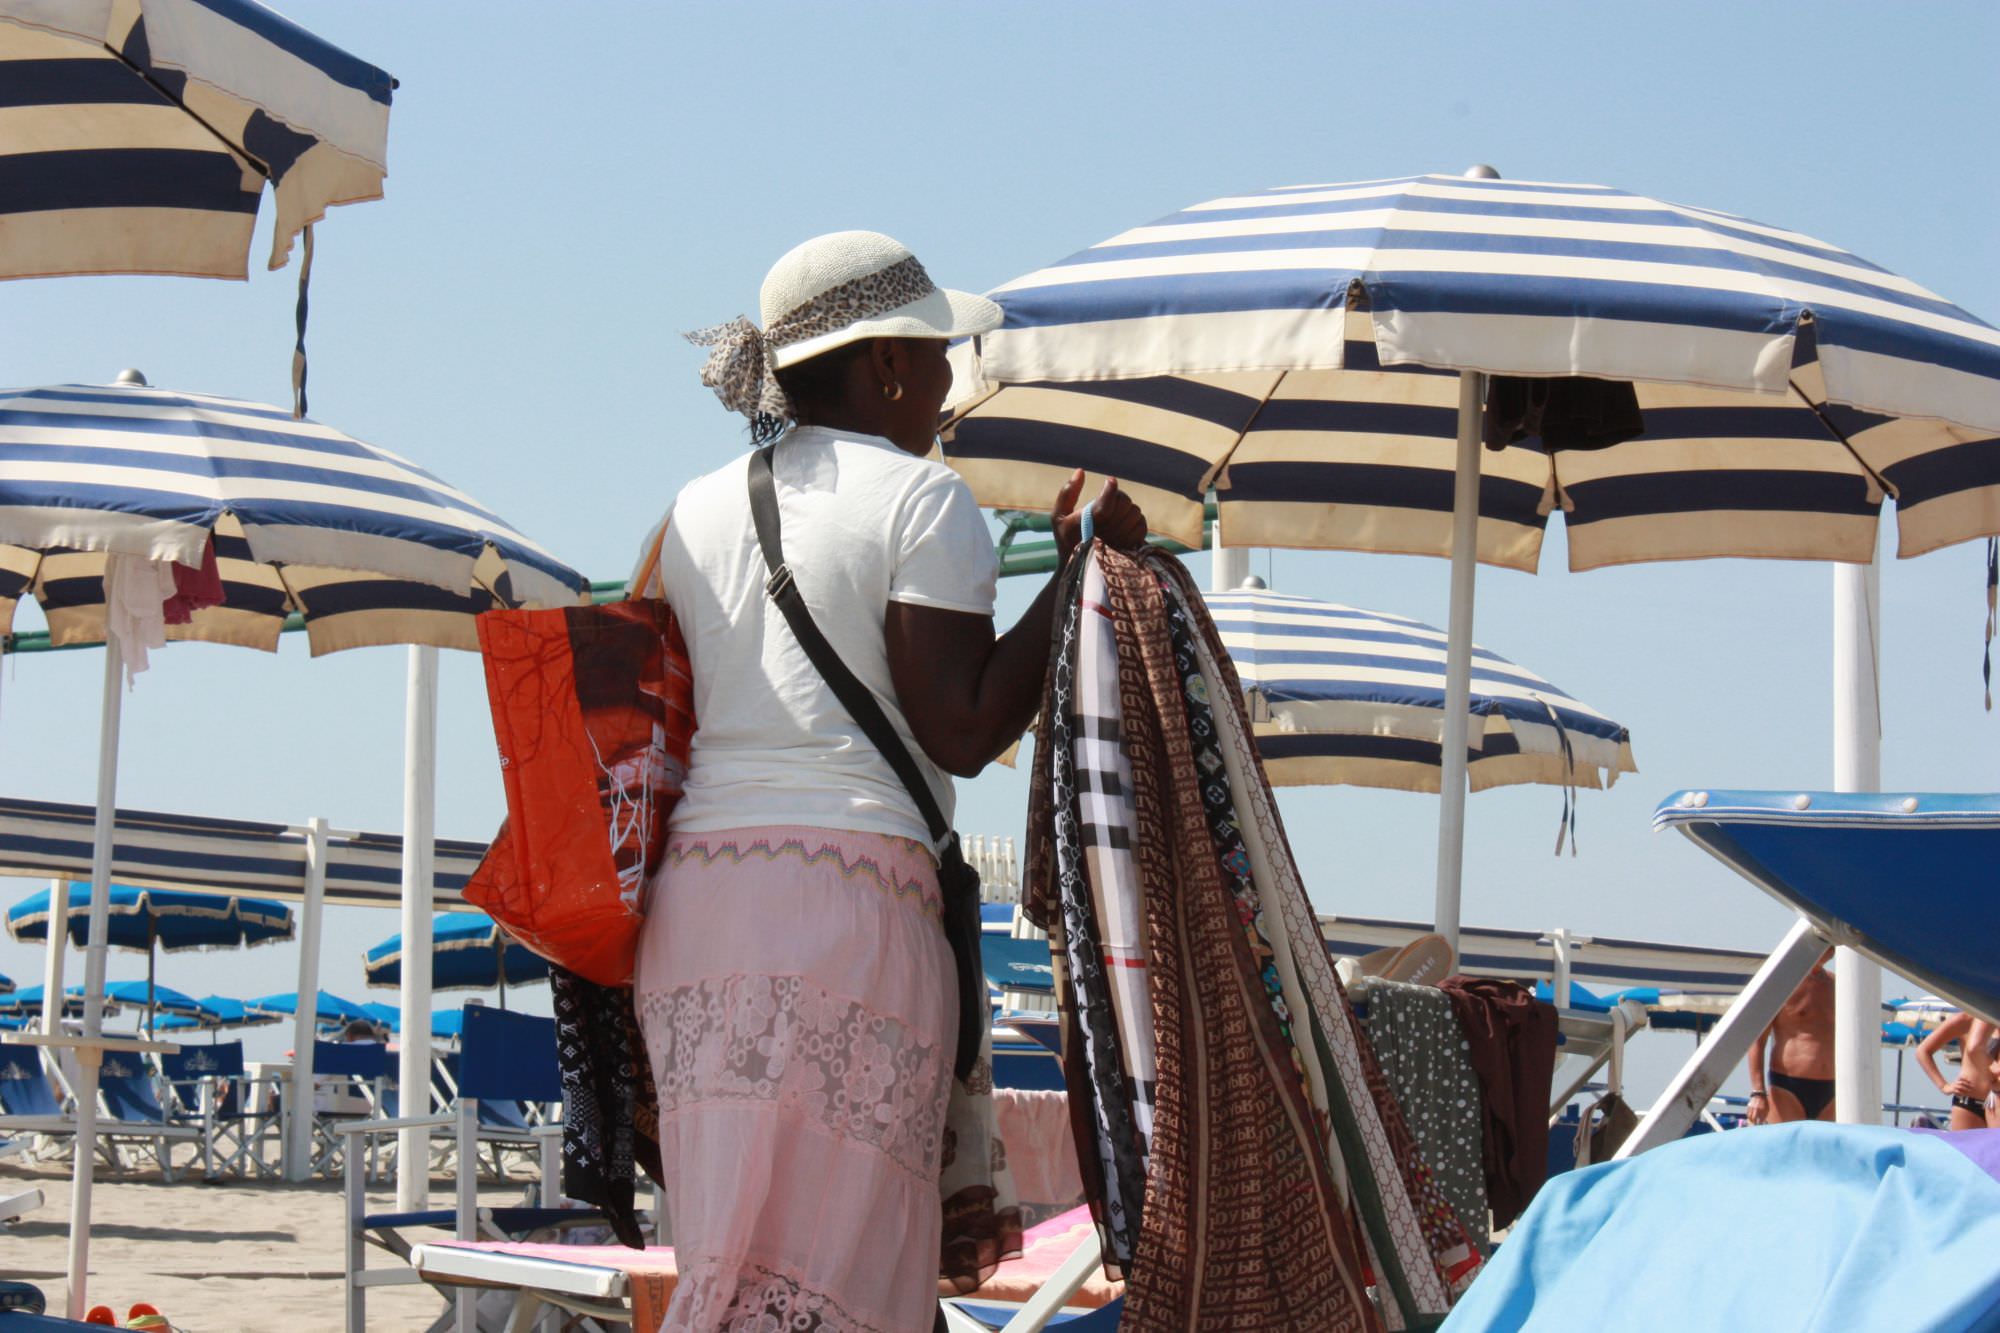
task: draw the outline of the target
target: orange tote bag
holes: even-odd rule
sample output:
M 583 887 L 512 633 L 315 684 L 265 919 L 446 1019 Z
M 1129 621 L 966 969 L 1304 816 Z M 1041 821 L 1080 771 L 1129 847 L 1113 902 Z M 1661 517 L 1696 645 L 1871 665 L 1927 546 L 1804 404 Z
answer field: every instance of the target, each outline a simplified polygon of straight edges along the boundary
M 669 813 L 683 789 L 694 727 L 691 674 L 684 643 L 670 608 L 656 599 L 552 610 L 487 612 L 477 622 L 508 807 L 507 821 L 463 893 L 527 948 L 590 981 L 614 987 L 631 984 L 647 878 L 659 863 Z

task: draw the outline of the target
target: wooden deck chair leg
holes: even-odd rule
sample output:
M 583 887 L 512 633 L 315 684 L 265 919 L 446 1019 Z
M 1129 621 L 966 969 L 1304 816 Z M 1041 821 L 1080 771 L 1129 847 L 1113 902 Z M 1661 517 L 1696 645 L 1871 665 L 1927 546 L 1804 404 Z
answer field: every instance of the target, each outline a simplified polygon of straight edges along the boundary
M 1758 1035 L 1765 1030 L 1829 944 L 1804 917 L 1799 918 L 1727 1011 L 1614 1155 L 1613 1161 L 1627 1158 L 1682 1137 L 1733 1068 L 1744 1059 Z

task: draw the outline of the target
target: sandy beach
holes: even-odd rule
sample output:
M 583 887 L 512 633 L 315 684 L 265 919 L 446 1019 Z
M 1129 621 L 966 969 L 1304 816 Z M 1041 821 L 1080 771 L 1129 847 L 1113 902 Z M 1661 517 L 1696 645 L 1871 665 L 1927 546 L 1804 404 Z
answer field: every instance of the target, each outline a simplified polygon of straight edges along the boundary
M 168 1185 L 154 1172 L 132 1172 L 119 1179 L 100 1174 L 93 1193 L 90 1299 L 123 1314 L 132 1302 L 149 1301 L 186 1333 L 266 1333 L 337 1330 L 342 1326 L 342 1197 L 337 1180 L 309 1184 L 201 1182 L 197 1170 Z M 34 1283 L 43 1289 L 53 1314 L 61 1311 L 68 1228 L 69 1166 L 58 1162 L 27 1165 L 11 1162 L 0 1168 L 0 1197 L 39 1187 L 47 1199 L 41 1208 L 0 1229 L 0 1276 Z M 421 1285 L 373 1289 L 368 1304 L 370 1330 L 421 1330 L 443 1309 L 438 1295 Z M 519 1203 L 528 1179 L 519 1176 L 512 1185 L 486 1184 L 482 1202 Z M 433 1204 L 446 1206 L 450 1183 L 441 1177 L 433 1181 Z M 392 1192 L 370 1193 L 371 1210 L 393 1206 Z M 378 1251 L 370 1263 L 393 1262 Z

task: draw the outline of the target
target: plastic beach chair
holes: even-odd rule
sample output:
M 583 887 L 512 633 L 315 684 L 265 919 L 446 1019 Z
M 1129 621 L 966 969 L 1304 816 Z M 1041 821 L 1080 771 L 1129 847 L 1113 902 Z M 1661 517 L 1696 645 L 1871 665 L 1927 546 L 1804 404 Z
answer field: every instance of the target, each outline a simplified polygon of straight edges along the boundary
M 415 1283 L 425 1280 L 409 1262 L 414 1243 L 404 1233 L 428 1229 L 449 1230 L 460 1240 L 513 1240 L 551 1228 L 604 1222 L 598 1210 L 557 1207 L 561 1126 L 559 1113 L 540 1125 L 527 1125 L 516 1103 L 561 1105 L 561 1085 L 554 1020 L 483 1007 L 467 1008 L 452 1106 L 442 1114 L 345 1122 L 333 1127 L 349 1144 L 345 1152 L 346 1242 L 346 1330 L 361 1333 L 366 1323 L 365 1298 L 370 1287 Z M 455 1207 L 373 1214 L 366 1211 L 361 1146 L 356 1140 L 394 1133 L 416 1127 L 437 1135 L 448 1132 L 456 1147 Z M 542 1167 L 536 1207 L 481 1209 L 476 1194 L 480 1142 L 517 1142 L 537 1149 Z M 457 1328 L 465 1333 L 475 1329 L 477 1291 L 440 1291 L 453 1302 Z M 370 1270 L 367 1261 L 370 1248 L 382 1249 L 402 1261 L 400 1267 Z M 504 1128 L 487 1128 L 482 1110 L 489 1103 L 513 1111 Z
M 202 1127 L 170 1120 L 157 1094 L 154 1072 L 134 1053 L 114 1051 L 105 1053 L 99 1080 L 100 1100 L 107 1117 L 98 1123 L 99 1144 L 109 1143 L 114 1168 L 124 1169 L 117 1146 L 135 1142 L 149 1148 L 167 1182 L 178 1178 L 172 1159 L 172 1147 L 179 1142 L 198 1143 L 203 1137 Z

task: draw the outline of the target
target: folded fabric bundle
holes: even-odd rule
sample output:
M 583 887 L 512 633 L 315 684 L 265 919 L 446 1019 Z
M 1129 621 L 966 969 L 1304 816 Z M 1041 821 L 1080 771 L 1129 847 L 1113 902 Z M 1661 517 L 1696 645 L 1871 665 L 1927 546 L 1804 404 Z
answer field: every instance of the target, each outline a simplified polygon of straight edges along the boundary
M 1483 1253 L 1488 1251 L 1488 1204 L 1483 1152 L 1484 1102 L 1469 1055 L 1469 1041 L 1462 1032 L 1451 999 L 1437 987 L 1362 976 L 1349 988 L 1372 1046 L 1423 1155 L 1456 1214 Z
M 1172 557 L 1091 548 L 1066 575 L 1033 776 L 1024 912 L 1051 933 L 1065 1018 L 1065 1059 L 1080 1167 L 1110 1267 L 1128 1278 L 1125 1328 L 1399 1329 L 1435 1326 L 1479 1266 L 1478 1253 L 1425 1162 L 1333 972 L 1253 745 L 1239 683 L 1191 580 Z
M 1441 983 L 1468 1042 L 1468 1056 L 1478 1078 L 1484 1107 L 1483 1155 L 1488 1197 L 1494 1228 L 1506 1228 L 1527 1206 L 1547 1176 L 1547 1099 L 1556 1057 L 1558 1020 L 1555 1010 L 1516 982 L 1454 975 Z

